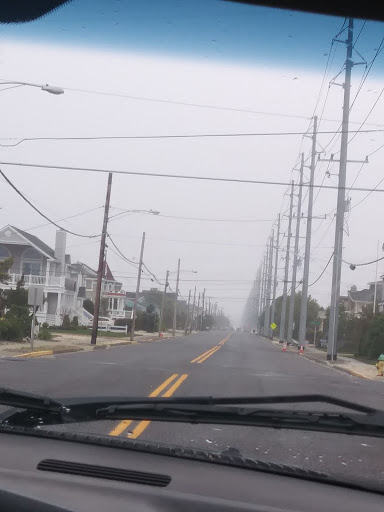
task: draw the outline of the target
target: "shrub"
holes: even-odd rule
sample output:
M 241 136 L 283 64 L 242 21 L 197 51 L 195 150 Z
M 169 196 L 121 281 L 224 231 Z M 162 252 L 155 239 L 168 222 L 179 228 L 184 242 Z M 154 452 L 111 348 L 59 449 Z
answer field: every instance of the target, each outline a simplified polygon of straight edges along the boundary
M 48 329 L 49 328 L 49 324 L 46 322 L 45 321 L 42 325 L 43 330 L 44 329 Z
M 38 334 L 38 338 L 41 340 L 43 340 L 47 341 L 52 340 L 52 333 L 46 328 L 41 328 Z
M 79 326 L 78 317 L 76 316 L 74 316 L 72 320 L 71 325 L 73 328 L 77 328 Z
M 132 320 L 127 318 L 119 318 L 115 320 L 114 325 L 117 326 L 127 326 L 127 332 L 129 333 L 131 330 L 132 324 Z
M 69 330 L 71 326 L 71 324 L 70 319 L 68 314 L 65 314 L 63 318 L 62 324 L 62 328 L 66 330 Z
M 93 315 L 94 313 L 94 305 L 93 301 L 89 299 L 85 299 L 83 302 L 83 308 L 91 314 Z
M 22 341 L 23 337 L 23 333 L 24 329 L 22 324 L 12 319 L 5 319 L 0 322 L 0 339 L 7 341 Z

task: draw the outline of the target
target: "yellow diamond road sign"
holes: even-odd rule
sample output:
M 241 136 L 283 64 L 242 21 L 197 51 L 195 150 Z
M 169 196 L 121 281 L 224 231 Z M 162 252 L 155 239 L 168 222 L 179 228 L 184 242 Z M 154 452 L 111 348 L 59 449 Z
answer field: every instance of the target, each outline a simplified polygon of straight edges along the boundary
M 273 329 L 273 330 L 277 328 L 277 324 L 273 323 L 270 325 L 271 329 Z

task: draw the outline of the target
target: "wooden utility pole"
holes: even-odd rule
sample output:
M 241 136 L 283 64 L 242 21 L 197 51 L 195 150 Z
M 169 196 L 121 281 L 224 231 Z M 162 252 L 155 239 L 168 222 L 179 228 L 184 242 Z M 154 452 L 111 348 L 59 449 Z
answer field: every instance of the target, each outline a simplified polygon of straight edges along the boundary
M 137 281 L 136 292 L 134 302 L 134 306 L 132 316 L 132 323 L 131 327 L 130 340 L 133 341 L 134 337 L 135 326 L 137 311 L 137 306 L 139 297 L 140 289 L 140 285 L 142 269 L 143 261 L 143 256 L 145 241 L 145 232 L 143 232 L 142 239 L 140 256 Z
M 102 232 L 100 244 L 99 262 L 97 274 L 96 295 L 95 294 L 94 314 L 92 331 L 91 340 L 91 344 L 95 345 L 97 340 L 100 305 L 102 281 L 104 271 L 105 253 L 107 231 L 110 202 L 111 191 L 112 181 L 112 173 L 109 173 L 108 178 L 107 191 L 106 196 L 106 200 L 104 210 L 104 215 Z

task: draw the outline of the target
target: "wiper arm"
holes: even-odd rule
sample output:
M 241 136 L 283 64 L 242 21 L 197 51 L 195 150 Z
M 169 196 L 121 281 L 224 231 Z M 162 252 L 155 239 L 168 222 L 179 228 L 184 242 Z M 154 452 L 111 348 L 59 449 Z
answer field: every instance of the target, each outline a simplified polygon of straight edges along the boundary
M 39 395 L 11 389 L 4 388 L 0 388 L 0 405 L 11 406 L 11 407 L 27 409 L 35 411 L 40 411 L 58 413 L 62 410 L 63 404 L 48 397 L 43 395 Z

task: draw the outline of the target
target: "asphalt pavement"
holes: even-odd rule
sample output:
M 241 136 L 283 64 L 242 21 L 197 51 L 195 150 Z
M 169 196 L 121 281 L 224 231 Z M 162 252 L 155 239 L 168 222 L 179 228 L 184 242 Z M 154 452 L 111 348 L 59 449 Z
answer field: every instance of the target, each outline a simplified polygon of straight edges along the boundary
M 190 336 L 94 351 L 35 358 L 0 358 L 0 386 L 49 395 L 56 398 L 75 396 L 129 396 L 133 397 L 156 396 L 258 396 L 292 394 L 325 394 L 384 409 L 384 383 L 358 378 L 306 359 L 293 352 L 284 352 L 270 341 L 250 333 L 216 331 L 194 334 Z M 379 439 L 306 432 L 217 425 L 196 425 L 138 421 L 104 421 L 66 427 L 96 433 L 220 451 L 230 447 L 239 449 L 244 456 L 323 471 L 327 473 L 379 480 L 384 481 L 384 471 L 381 451 L 384 447 L 384 442 Z M 318 404 L 307 407 L 320 408 Z

